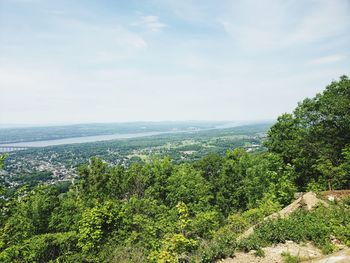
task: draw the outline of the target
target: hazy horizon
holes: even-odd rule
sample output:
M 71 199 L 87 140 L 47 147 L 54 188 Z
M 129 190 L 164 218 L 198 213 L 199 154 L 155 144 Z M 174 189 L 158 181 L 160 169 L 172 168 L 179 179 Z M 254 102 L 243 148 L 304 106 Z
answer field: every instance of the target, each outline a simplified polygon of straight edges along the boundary
M 304 97 L 312 97 L 342 75 L 350 75 L 350 2 L 346 0 L 325 1 L 219 1 L 161 1 L 157 0 L 137 1 L 78 1 L 2 0 L 0 6 L 0 125 L 45 125 L 85 123 L 102 123 L 178 120 L 273 120 L 283 113 L 290 112 Z
M 240 126 L 241 125 L 245 125 L 261 123 L 272 123 L 277 120 L 271 119 L 264 119 L 266 120 L 260 119 L 262 120 L 170 120 L 150 121 L 144 120 L 146 121 L 133 121 L 111 122 L 84 122 L 78 123 L 80 122 L 64 123 L 0 123 L 0 129 L 7 128 L 22 128 L 45 127 L 65 126 L 86 125 L 96 125 L 103 124 L 101 125 L 118 124 L 127 124 L 146 123 L 155 124 L 160 123 L 164 124 L 165 123 L 194 123 L 230 123 L 234 124 L 235 123 Z

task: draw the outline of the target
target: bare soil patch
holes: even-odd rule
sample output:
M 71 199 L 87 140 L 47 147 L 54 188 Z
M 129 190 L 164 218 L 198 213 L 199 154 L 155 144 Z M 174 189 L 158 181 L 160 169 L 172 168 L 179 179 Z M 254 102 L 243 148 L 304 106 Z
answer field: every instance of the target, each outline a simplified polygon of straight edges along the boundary
M 251 251 L 248 253 L 240 252 L 236 252 L 234 258 L 228 258 L 218 262 L 233 263 L 282 263 L 284 258 L 280 255 L 284 252 L 289 252 L 293 256 L 297 256 L 305 260 L 309 261 L 322 256 L 322 252 L 317 248 L 310 243 L 302 244 L 298 244 L 288 240 L 285 244 L 278 244 L 274 246 L 268 247 L 262 249 L 265 253 L 265 257 L 259 257 L 255 256 L 255 251 Z

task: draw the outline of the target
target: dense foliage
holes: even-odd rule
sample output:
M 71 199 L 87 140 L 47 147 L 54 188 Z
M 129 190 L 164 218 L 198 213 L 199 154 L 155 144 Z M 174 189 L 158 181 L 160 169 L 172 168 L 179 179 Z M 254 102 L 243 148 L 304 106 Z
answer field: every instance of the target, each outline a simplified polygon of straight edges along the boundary
M 269 132 L 266 144 L 270 151 L 277 153 L 282 157 L 285 163 L 290 164 L 294 166 L 298 176 L 295 181 L 301 189 L 314 189 L 323 190 L 328 189 L 350 188 L 349 170 L 350 154 L 350 81 L 347 76 L 342 76 L 339 81 L 335 81 L 325 88 L 323 93 L 317 94 L 313 99 L 308 98 L 301 102 L 292 114 L 284 114 L 278 118 L 277 123 L 273 125 Z
M 298 106 L 294 113 L 282 115 L 271 129 L 266 144 L 269 150 L 261 153 L 248 153 L 242 148 L 227 151 L 225 155 L 209 154 L 199 160 L 179 163 L 171 161 L 169 157 L 159 158 L 146 162 L 135 162 L 129 166 L 113 165 L 98 158 L 93 158 L 79 169 L 78 178 L 74 179 L 69 189 L 56 185 L 40 185 L 32 189 L 24 187 L 9 195 L 4 190 L 1 195 L 0 246 L 0 262 L 212 262 L 220 258 L 232 255 L 236 249 L 248 250 L 258 249 L 263 246 L 288 240 L 301 241 L 310 240 L 329 253 L 333 248 L 330 242 L 333 235 L 347 245 L 350 241 L 350 228 L 349 207 L 345 204 L 319 208 L 310 213 L 298 212 L 289 218 L 263 222 L 252 236 L 242 240 L 237 237 L 249 227 L 258 223 L 266 216 L 289 204 L 298 189 L 349 188 L 350 155 L 349 134 L 350 81 L 344 76 L 338 82 L 334 82 L 321 94 L 312 99 L 307 99 Z M 0 168 L 4 161 L 0 157 Z
M 98 259 L 111 262 L 115 258 L 125 258 L 121 254 L 141 257 L 153 262 L 170 262 L 185 261 L 195 257 L 212 259 L 221 255 L 205 255 L 209 252 L 205 247 L 209 241 L 217 245 L 221 242 L 232 243 L 232 239 L 222 240 L 228 231 L 220 230 L 221 225 L 239 229 L 231 232 L 236 234 L 249 224 L 248 218 L 261 217 L 257 208 L 263 202 L 267 202 L 277 209 L 279 203 L 285 205 L 291 200 L 295 187 L 289 178 L 293 178 L 293 171 L 289 166 L 285 166 L 279 157 L 271 153 L 252 155 L 241 149 L 227 152 L 226 156 L 210 155 L 194 163 L 173 164 L 168 157 L 148 163 L 136 163 L 127 168 L 120 166 L 109 166 L 98 158 L 91 159 L 90 163 L 80 167 L 79 179 L 73 184 L 68 192 L 60 193 L 55 186 L 40 186 L 26 194 L 22 193 L 8 201 L 3 211 L 2 230 L 0 238 L 1 253 L 0 258 L 10 263 L 22 260 L 31 261 L 34 257 L 43 262 L 59 258 L 65 261 L 75 262 L 79 261 L 94 262 Z M 234 213 L 247 210 L 252 211 L 244 220 L 243 226 L 235 226 Z

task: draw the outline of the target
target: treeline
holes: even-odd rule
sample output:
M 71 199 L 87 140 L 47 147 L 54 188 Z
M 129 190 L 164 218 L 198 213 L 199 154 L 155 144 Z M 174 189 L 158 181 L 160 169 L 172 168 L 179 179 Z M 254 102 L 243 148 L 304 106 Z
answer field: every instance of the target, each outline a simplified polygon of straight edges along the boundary
M 230 150 L 223 156 L 212 153 L 197 161 L 178 164 L 172 162 L 170 158 L 156 159 L 147 163 L 134 163 L 128 167 L 109 165 L 99 158 L 93 158 L 79 169 L 79 178 L 73 182 L 68 191 L 54 186 L 39 186 L 30 191 L 23 188 L 10 196 L 3 192 L 1 202 L 0 262 L 212 262 L 220 258 L 232 255 L 236 249 L 248 250 L 269 242 L 282 240 L 289 237 L 280 232 L 278 236 L 261 234 L 254 239 L 236 240 L 240 233 L 266 216 L 290 203 L 296 191 L 311 189 L 323 190 L 330 187 L 340 189 L 349 187 L 350 161 L 349 139 L 350 129 L 350 81 L 344 76 L 338 82 L 334 82 L 322 93 L 299 104 L 294 113 L 282 115 L 271 129 L 266 144 L 268 152 L 250 154 L 241 149 Z M 294 217 L 305 219 L 305 227 L 310 221 L 310 228 L 293 236 L 297 241 L 308 239 L 316 242 L 316 235 L 310 234 L 319 222 L 325 225 L 321 245 L 329 247 L 331 234 L 346 243 L 350 241 L 350 235 L 341 233 L 350 223 L 350 218 L 345 216 L 334 218 L 333 213 L 329 211 L 330 226 L 319 218 L 323 212 L 307 217 L 303 215 Z M 281 221 L 280 225 L 289 231 L 294 222 Z M 274 230 L 273 225 L 267 225 L 257 234 Z M 339 213 L 334 215 L 349 215 L 349 210 L 345 205 Z

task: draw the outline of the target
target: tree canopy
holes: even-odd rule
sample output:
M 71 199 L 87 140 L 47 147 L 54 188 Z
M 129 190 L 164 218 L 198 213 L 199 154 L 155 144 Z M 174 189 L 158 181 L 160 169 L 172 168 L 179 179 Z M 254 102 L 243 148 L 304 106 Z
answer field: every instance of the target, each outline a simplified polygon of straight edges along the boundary
M 350 188 L 350 182 L 348 170 L 348 158 L 350 143 L 350 81 L 347 76 L 343 76 L 337 81 L 333 81 L 323 92 L 318 94 L 313 98 L 307 98 L 301 102 L 291 114 L 285 114 L 281 115 L 269 131 L 266 145 L 270 151 L 276 153 L 281 156 L 286 164 L 290 164 L 294 166 L 297 173 L 296 183 L 300 189 L 312 188 L 327 189 L 333 189 Z

